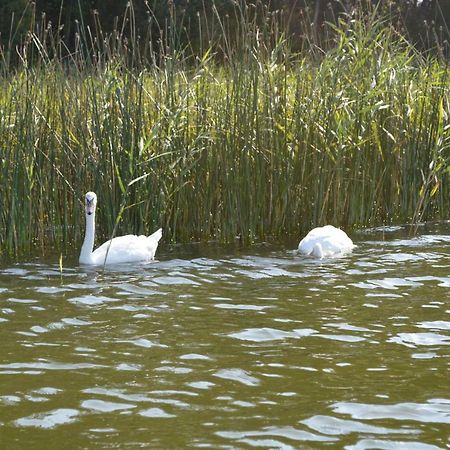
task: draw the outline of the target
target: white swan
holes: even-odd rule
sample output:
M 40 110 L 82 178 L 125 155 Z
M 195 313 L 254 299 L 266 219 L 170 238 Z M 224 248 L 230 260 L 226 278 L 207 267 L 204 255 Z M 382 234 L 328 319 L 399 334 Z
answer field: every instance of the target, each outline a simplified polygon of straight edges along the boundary
M 344 231 L 331 225 L 326 225 L 326 226 L 315 228 L 308 233 L 300 242 L 298 247 L 298 251 L 303 254 L 308 256 L 312 256 L 317 258 L 321 258 L 340 255 L 346 253 L 351 252 L 355 246 L 352 241 Z
M 93 252 L 95 233 L 95 213 L 97 201 L 96 193 L 90 192 L 85 194 L 86 231 L 85 238 L 81 250 L 79 260 L 80 264 L 92 265 L 115 264 L 142 261 L 148 261 L 153 259 L 160 240 L 162 236 L 162 230 L 161 228 L 151 235 L 147 236 L 127 235 L 114 238 L 104 243 Z

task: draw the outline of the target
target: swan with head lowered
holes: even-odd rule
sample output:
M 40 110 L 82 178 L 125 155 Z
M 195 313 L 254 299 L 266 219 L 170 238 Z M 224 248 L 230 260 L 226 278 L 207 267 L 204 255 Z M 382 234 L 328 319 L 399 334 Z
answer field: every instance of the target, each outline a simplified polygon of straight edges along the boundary
M 326 226 L 315 228 L 308 233 L 299 243 L 298 250 L 301 254 L 318 258 L 323 258 L 337 256 L 351 252 L 355 246 L 352 241 L 344 231 L 331 225 L 326 225 Z
M 104 243 L 93 251 L 95 235 L 95 213 L 97 201 L 97 197 L 95 193 L 89 191 L 85 196 L 86 235 L 81 250 L 79 260 L 80 264 L 91 265 L 116 264 L 143 261 L 149 261 L 153 259 L 158 246 L 158 243 L 162 236 L 162 229 L 158 230 L 150 236 L 127 235 L 114 238 Z

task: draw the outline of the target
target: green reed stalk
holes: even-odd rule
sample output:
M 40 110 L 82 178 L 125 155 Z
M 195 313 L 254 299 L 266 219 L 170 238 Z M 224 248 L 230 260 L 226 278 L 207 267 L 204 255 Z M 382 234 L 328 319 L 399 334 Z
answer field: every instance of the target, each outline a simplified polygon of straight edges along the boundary
M 3 255 L 39 249 L 78 246 L 83 235 L 82 197 L 88 189 L 98 192 L 98 233 L 108 238 L 117 225 L 117 233 L 150 233 L 162 225 L 167 241 L 209 240 L 229 241 L 238 237 L 245 242 L 270 236 L 300 235 L 313 226 L 328 223 L 347 227 L 448 218 L 449 204 L 450 93 L 447 62 L 422 55 L 380 21 L 365 20 L 342 22 L 334 31 L 335 46 L 317 59 L 317 48 L 297 54 L 272 15 L 260 25 L 245 7 L 235 10 L 240 33 L 231 38 L 224 18 L 215 21 L 220 34 L 211 37 L 211 46 L 198 56 L 165 45 L 154 65 L 155 55 L 144 61 L 138 46 L 121 51 L 119 37 L 103 39 L 105 47 L 89 54 L 89 48 L 96 45 L 95 39 L 80 35 L 79 51 L 63 62 L 63 43 L 53 38 L 50 52 L 44 44 L 44 36 L 36 36 L 22 48 L 23 60 L 14 70 L 7 66 L 0 81 L 0 250 Z

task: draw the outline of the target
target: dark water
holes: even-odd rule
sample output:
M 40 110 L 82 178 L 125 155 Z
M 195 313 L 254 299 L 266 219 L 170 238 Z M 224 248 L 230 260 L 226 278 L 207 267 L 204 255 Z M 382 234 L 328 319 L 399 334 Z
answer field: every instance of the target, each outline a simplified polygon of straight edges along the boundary
M 428 450 L 450 448 L 450 226 L 442 223 L 439 228 L 425 228 L 413 239 L 401 230 L 373 230 L 352 235 L 358 246 L 351 256 L 321 261 L 301 258 L 292 251 L 296 243 L 284 246 L 260 245 L 241 250 L 215 246 L 162 247 L 152 264 L 118 267 L 104 271 L 77 267 L 75 255 L 59 270 L 58 257 L 0 266 L 0 442 L 3 449 L 76 448 L 82 449 L 193 448 L 251 448 L 314 449 L 319 448 Z

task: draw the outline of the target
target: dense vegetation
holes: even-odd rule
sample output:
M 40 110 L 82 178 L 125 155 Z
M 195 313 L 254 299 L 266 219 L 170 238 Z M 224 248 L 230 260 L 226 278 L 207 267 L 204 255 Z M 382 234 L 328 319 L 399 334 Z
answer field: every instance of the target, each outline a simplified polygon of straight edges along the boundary
M 237 6 L 233 14 L 237 21 L 231 34 L 219 14 L 215 16 L 216 31 L 209 29 L 209 45 L 179 45 L 177 27 L 173 26 L 155 46 L 149 33 L 146 46 L 133 44 L 133 26 L 125 33 L 118 28 L 110 34 L 80 28 L 75 46 L 71 51 L 63 39 L 36 24 L 28 39 L 14 49 L 19 61 L 13 64 L 11 47 L 3 51 L 0 103 L 0 249 L 3 254 L 47 246 L 58 247 L 79 242 L 83 232 L 82 196 L 90 189 L 99 195 L 98 227 L 101 235 L 109 235 L 120 217 L 119 231 L 141 233 L 164 227 L 166 239 L 179 241 L 217 239 L 228 242 L 238 236 L 245 241 L 271 236 L 299 235 L 313 225 L 328 223 L 347 227 L 448 218 L 450 203 L 449 167 L 450 149 L 450 98 L 448 64 L 439 51 L 425 54 L 373 11 L 343 16 L 329 32 L 326 52 L 310 37 L 306 37 L 301 49 L 283 27 L 285 16 L 262 9 L 254 15 L 248 7 Z M 128 25 L 134 17 L 130 9 Z M 205 17 L 198 23 L 207 26 Z

